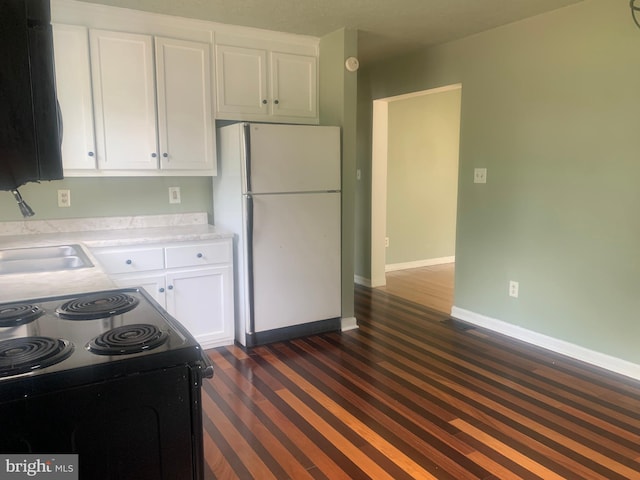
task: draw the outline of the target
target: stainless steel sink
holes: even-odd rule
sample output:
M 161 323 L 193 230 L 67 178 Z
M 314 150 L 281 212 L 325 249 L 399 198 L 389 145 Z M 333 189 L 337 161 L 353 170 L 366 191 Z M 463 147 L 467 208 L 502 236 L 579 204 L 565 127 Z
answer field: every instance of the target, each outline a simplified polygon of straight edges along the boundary
M 59 246 L 24 248 L 0 250 L 0 275 L 10 274 L 49 272 L 93 267 L 92 263 L 79 245 L 59 245 Z

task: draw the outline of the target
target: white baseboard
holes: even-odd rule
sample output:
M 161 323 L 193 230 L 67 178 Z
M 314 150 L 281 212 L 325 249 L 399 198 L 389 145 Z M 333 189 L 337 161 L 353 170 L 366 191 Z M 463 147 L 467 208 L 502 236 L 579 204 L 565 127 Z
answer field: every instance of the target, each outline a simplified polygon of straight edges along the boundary
M 589 349 L 539 333 L 499 320 L 453 306 L 451 312 L 451 316 L 477 326 L 485 328 L 508 336 L 593 365 L 636 379 L 640 381 L 640 365 Z
M 355 283 L 366 287 L 370 287 L 372 286 L 370 278 L 366 278 L 358 275 L 354 275 L 354 281 Z
M 351 330 L 359 328 L 358 327 L 357 321 L 355 317 L 343 317 L 341 320 L 341 331 L 346 331 Z
M 206 334 L 204 335 L 196 336 L 195 338 L 202 348 L 203 349 L 210 349 L 219 347 L 223 346 L 234 345 L 234 338 L 229 338 L 221 339 L 213 335 Z
M 402 263 L 390 264 L 385 265 L 385 272 L 388 272 L 402 270 L 430 266 L 452 263 L 456 262 L 455 261 L 455 256 L 451 256 L 447 257 L 435 258 Z

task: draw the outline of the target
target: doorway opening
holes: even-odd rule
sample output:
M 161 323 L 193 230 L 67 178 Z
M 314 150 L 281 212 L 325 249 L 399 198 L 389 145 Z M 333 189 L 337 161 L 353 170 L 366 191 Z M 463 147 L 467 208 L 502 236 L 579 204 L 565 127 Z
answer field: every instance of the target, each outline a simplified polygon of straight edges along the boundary
M 455 232 L 457 201 L 460 119 L 461 83 L 438 88 L 375 100 L 373 106 L 371 229 L 371 287 L 385 287 L 390 282 L 389 288 L 395 288 L 397 277 L 406 278 L 414 273 L 421 276 L 435 274 L 436 281 L 449 281 L 449 311 L 453 301 L 453 265 L 455 261 Z

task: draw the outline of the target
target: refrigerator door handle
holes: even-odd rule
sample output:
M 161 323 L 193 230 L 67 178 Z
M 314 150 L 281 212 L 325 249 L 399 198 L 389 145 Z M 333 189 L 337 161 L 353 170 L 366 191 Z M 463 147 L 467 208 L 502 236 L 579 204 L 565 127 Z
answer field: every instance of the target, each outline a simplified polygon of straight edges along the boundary
M 246 192 L 251 192 L 251 152 L 250 129 L 250 123 L 243 123 L 243 131 L 245 155 L 244 154 L 245 164 L 245 168 Z
M 254 210 L 253 197 L 249 193 L 246 197 L 246 231 L 247 253 L 247 271 L 248 275 L 247 282 L 248 307 L 249 327 L 249 333 L 255 333 L 254 297 L 254 278 L 253 271 L 254 267 L 253 248 Z

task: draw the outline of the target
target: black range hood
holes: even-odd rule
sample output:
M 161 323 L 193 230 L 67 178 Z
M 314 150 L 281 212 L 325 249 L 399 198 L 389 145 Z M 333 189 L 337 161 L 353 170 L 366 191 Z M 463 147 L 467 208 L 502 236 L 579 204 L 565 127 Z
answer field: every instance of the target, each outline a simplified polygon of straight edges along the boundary
M 0 190 L 13 191 L 25 183 L 63 178 L 61 151 L 61 123 L 56 96 L 52 30 L 50 23 L 50 0 L 0 0 Z

